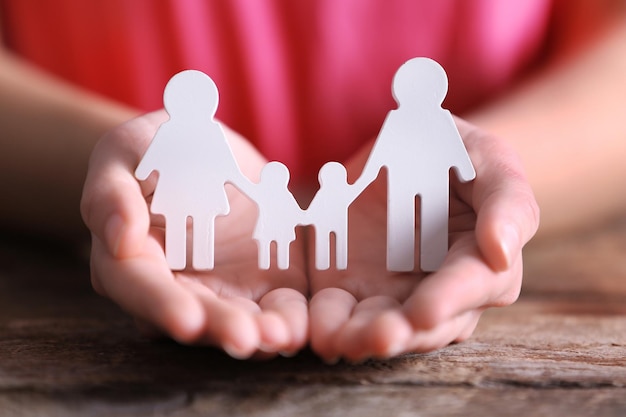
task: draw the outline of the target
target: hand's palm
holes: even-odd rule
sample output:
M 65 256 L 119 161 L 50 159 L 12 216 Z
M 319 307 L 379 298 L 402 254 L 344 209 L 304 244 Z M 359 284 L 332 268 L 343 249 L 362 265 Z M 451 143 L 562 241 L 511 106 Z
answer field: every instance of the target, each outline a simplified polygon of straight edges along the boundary
M 208 271 L 171 271 L 165 259 L 163 218 L 148 214 L 148 205 L 157 180 L 156 174 L 141 183 L 141 190 L 133 176 L 134 170 L 156 128 L 163 120 L 163 113 L 155 113 L 130 122 L 102 140 L 92 159 L 89 176 L 86 183 L 82 211 L 87 223 L 94 233 L 92 252 L 92 282 L 96 290 L 112 299 L 143 323 L 186 343 L 208 343 L 220 346 L 233 355 L 243 357 L 262 351 L 273 353 L 281 351 L 295 352 L 307 342 L 308 323 L 306 297 L 308 285 L 304 268 L 304 251 L 295 245 L 289 270 L 258 270 L 257 252 L 252 233 L 256 220 L 256 205 L 228 185 L 231 210 L 230 215 L 216 218 L 215 268 Z M 228 131 L 233 151 L 245 174 L 254 176 L 266 162 L 256 151 L 233 132 Z M 109 232 L 111 211 L 127 221 L 112 239 Z M 191 240 L 186 247 L 191 249 Z M 149 229 L 142 228 L 148 223 Z
M 258 333 L 258 348 L 271 352 L 284 351 L 289 352 L 299 350 L 306 341 L 306 295 L 308 286 L 304 265 L 303 250 L 296 246 L 292 252 L 291 267 L 284 271 L 273 268 L 269 270 L 260 270 L 257 265 L 257 248 L 252 236 L 256 215 L 256 206 L 240 194 L 231 193 L 231 213 L 216 220 L 215 268 L 207 271 L 186 270 L 171 272 L 174 279 L 186 290 L 204 305 L 206 316 L 206 328 L 194 342 L 222 345 L 224 340 L 237 340 L 240 345 L 255 344 L 253 334 Z M 151 263 L 167 269 L 162 246 L 164 232 L 161 227 L 153 226 L 151 233 L 152 243 L 147 244 L 145 256 L 152 259 Z M 237 348 L 230 347 L 230 353 L 236 355 Z
M 349 219 L 348 270 L 309 271 L 310 286 L 313 297 L 310 303 L 311 343 L 317 353 L 329 360 L 341 357 L 356 359 L 372 356 L 386 357 L 409 351 L 427 351 L 467 337 L 471 334 L 482 311 L 488 306 L 509 304 L 517 297 L 521 283 L 521 257 L 513 251 L 514 258 L 503 260 L 500 232 L 511 213 L 511 204 L 515 199 L 508 200 L 501 196 L 508 188 L 525 202 L 535 203 L 527 186 L 518 176 L 502 175 L 499 157 L 516 165 L 509 152 L 500 142 L 481 133 L 464 124 L 460 124 L 468 150 L 481 177 L 471 183 L 462 184 L 452 177 L 450 183 L 449 252 L 439 270 L 433 273 L 423 273 L 417 268 L 411 273 L 386 271 L 386 178 L 383 174 L 363 192 L 350 208 Z M 346 167 L 354 177 L 361 172 L 366 156 L 359 154 Z M 528 235 L 533 235 L 536 224 L 525 210 L 520 222 L 528 222 Z M 415 243 L 415 257 L 419 259 L 419 237 Z M 419 215 L 416 224 L 416 236 L 419 236 Z M 519 241 L 504 243 L 520 245 L 525 242 Z M 479 218 L 478 213 L 482 213 L 482 227 Z M 533 203 L 523 208 L 533 209 Z M 493 153 L 496 149 L 503 154 Z

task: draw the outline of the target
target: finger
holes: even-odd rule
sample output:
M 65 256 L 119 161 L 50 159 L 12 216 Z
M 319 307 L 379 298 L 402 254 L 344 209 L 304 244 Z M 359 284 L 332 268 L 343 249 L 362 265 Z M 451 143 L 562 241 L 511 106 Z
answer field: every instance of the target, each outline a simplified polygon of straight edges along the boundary
M 264 346 L 266 351 L 282 352 L 280 353 L 286 356 L 292 356 L 307 343 L 309 322 L 307 301 L 305 296 L 296 290 L 285 288 L 281 288 L 269 292 L 258 302 L 263 312 L 260 317 L 266 316 L 273 317 L 278 320 L 276 323 L 268 322 L 266 318 L 264 322 L 259 322 L 261 337 L 261 345 Z M 280 332 L 284 331 L 284 337 Z
M 286 350 L 286 347 L 289 343 L 289 331 L 285 322 L 280 315 L 272 311 L 264 311 L 256 315 L 255 317 L 259 332 L 259 349 L 264 352 L 269 353 L 278 353 L 279 351 Z
M 100 253 L 103 249 L 103 245 L 99 244 L 98 238 L 92 234 L 92 240 L 90 260 L 90 280 L 92 287 L 97 294 L 104 297 L 108 297 L 103 287 L 100 283 L 100 277 L 98 273 L 98 265 L 96 261 L 99 257 Z
M 472 196 L 468 197 L 477 213 L 476 232 L 479 247 L 490 265 L 496 270 L 502 271 L 510 267 L 522 248 L 535 233 L 539 224 L 539 209 L 525 174 L 521 160 L 508 144 L 497 138 L 487 135 L 465 122 L 457 120 L 460 129 L 478 175 L 471 186 Z
M 388 358 L 396 356 L 407 351 L 407 344 L 410 340 L 413 330 L 411 324 L 399 307 L 392 310 L 386 311 L 373 321 L 370 327 L 370 347 L 370 356 L 381 358 Z
M 103 242 L 110 253 L 118 257 L 128 257 L 138 254 L 138 248 L 143 247 L 143 242 L 146 237 L 150 222 L 148 208 L 139 183 L 134 176 L 134 171 L 158 124 L 158 113 L 136 119 L 112 131 L 99 141 L 92 154 L 81 200 L 81 213 L 84 221 L 90 230 Z
M 482 310 L 471 310 L 453 318 L 433 328 L 425 330 L 418 330 L 412 335 L 411 339 L 406 345 L 405 353 L 411 352 L 418 353 L 424 353 L 440 349 L 452 343 L 464 341 L 471 336 L 478 323 Z
M 104 248 L 104 244 L 97 238 L 92 241 L 94 253 L 92 264 L 92 270 L 103 292 L 122 308 L 137 319 L 151 323 L 157 327 L 163 332 L 181 343 L 193 343 L 200 337 L 203 328 L 205 317 L 203 307 L 193 295 L 178 284 L 164 261 L 147 255 L 121 260 L 115 258 Z M 147 240 L 145 245 L 153 245 L 152 251 L 163 252 L 160 246 L 155 240 Z
M 309 304 L 310 330 L 311 349 L 326 361 L 330 363 L 336 362 L 340 358 L 340 353 L 335 346 L 334 339 L 340 329 L 349 319 L 353 309 L 357 304 L 357 300 L 349 293 L 343 289 L 335 288 L 327 288 L 320 291 L 313 296 Z
M 242 297 L 229 297 L 225 299 L 231 306 L 235 306 L 244 311 L 248 312 L 256 323 L 259 337 L 258 344 L 258 348 L 261 352 L 255 353 L 253 357 L 258 358 L 264 358 L 268 354 L 274 354 L 278 352 L 281 347 L 285 346 L 288 342 L 288 330 L 285 323 L 279 315 L 274 311 L 269 310 L 263 311 L 260 301 L 259 304 L 250 299 Z
M 468 233 L 454 242 L 443 266 L 435 273 L 426 276 L 418 285 L 404 304 L 405 313 L 416 330 L 434 328 L 456 316 L 473 309 L 495 306 L 501 306 L 509 304 L 516 300 L 520 292 L 522 279 L 522 258 L 518 256 L 509 270 L 501 272 L 495 272 L 485 263 L 481 254 L 471 233 Z
M 403 348 L 406 341 L 411 334 L 410 327 L 402 318 L 402 314 L 390 314 L 394 310 L 399 312 L 400 304 L 395 298 L 383 296 L 376 296 L 362 300 L 354 309 L 351 317 L 337 333 L 335 337 L 335 349 L 342 356 L 351 361 L 359 361 L 372 356 L 385 357 Z
M 197 296 L 203 304 L 206 316 L 204 331 L 204 342 L 221 347 L 224 351 L 234 358 L 239 359 L 249 358 L 258 351 L 260 344 L 259 329 L 255 317 L 260 311 L 257 305 L 250 300 L 246 301 L 239 297 L 230 299 L 217 296 L 213 291 L 201 283 L 195 280 L 182 278 L 179 282 Z

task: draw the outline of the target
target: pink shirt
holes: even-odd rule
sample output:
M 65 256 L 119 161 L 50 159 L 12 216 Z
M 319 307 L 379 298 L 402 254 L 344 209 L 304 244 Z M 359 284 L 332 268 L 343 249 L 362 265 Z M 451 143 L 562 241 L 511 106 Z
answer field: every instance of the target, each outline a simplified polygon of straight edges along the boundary
M 445 105 L 459 114 L 502 89 L 523 71 L 540 54 L 552 5 L 550 0 L 528 0 L 513 2 L 497 0 L 169 0 L 112 0 L 89 2 L 82 0 L 0 0 L 0 11 L 6 44 L 29 60 L 64 79 L 145 110 L 162 108 L 162 91 L 168 79 L 179 70 L 197 68 L 212 76 L 220 90 L 219 118 L 255 142 L 268 157 L 288 164 L 294 178 L 314 178 L 319 167 L 328 160 L 344 160 L 362 143 L 376 135 L 387 112 L 395 106 L 390 92 L 392 76 L 401 63 L 414 56 L 428 56 L 440 62 L 449 74 L 449 93 Z

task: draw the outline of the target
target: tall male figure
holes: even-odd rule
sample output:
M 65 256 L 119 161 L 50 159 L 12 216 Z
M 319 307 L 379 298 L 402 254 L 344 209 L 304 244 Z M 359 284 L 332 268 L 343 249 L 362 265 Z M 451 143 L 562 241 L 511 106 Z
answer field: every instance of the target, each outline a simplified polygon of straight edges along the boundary
M 387 269 L 393 271 L 412 271 L 415 267 L 415 197 L 420 196 L 420 268 L 424 271 L 434 271 L 440 267 L 448 251 L 449 187 L 449 170 L 453 168 L 460 181 L 465 182 L 475 178 L 475 171 L 450 112 L 440 107 L 447 93 L 448 81 L 445 71 L 438 63 L 430 59 L 421 57 L 409 60 L 399 68 L 394 77 L 392 89 L 398 108 L 389 112 L 358 182 L 373 182 L 382 167 L 386 167 L 388 184 L 387 207 Z

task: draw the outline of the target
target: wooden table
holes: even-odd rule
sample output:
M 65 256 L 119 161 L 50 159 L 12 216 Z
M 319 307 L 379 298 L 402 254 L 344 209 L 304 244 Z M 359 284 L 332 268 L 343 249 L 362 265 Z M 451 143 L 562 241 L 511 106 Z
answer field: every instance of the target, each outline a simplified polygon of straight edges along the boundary
M 407 355 L 393 360 L 326 366 L 308 351 L 289 359 L 282 358 L 267 362 L 234 361 L 215 349 L 182 347 L 171 342 L 154 342 L 138 337 L 130 320 L 108 301 L 95 295 L 90 288 L 88 266 L 84 258 L 46 245 L 18 242 L 8 238 L 0 239 L 0 416 L 316 416 L 609 416 L 626 416 L 626 222 L 602 230 L 530 247 L 526 252 L 526 276 L 522 298 L 511 307 L 486 312 L 471 340 L 428 354 Z

